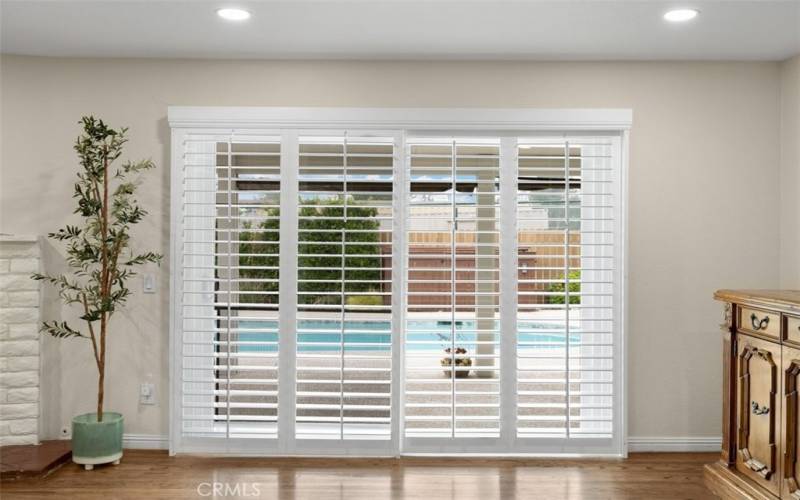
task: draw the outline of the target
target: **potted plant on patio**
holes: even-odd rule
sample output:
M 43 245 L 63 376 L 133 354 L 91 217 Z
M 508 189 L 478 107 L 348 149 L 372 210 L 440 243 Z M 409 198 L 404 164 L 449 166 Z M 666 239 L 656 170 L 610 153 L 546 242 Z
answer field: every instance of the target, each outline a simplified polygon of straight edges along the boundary
M 137 253 L 131 250 L 130 228 L 141 221 L 147 212 L 140 207 L 134 196 L 138 183 L 135 176 L 154 167 L 153 161 L 124 162 L 112 168 L 121 155 L 126 139 L 127 128 L 113 129 L 100 120 L 91 116 L 82 118 L 83 132 L 73 145 L 80 161 L 81 168 L 77 175 L 73 197 L 78 201 L 74 213 L 82 218 L 82 225 L 68 225 L 47 236 L 64 244 L 69 272 L 62 275 L 34 274 L 32 279 L 44 281 L 55 287 L 64 304 L 78 306 L 85 328 L 76 327 L 65 321 L 45 321 L 40 330 L 57 338 L 76 338 L 89 342 L 98 374 L 96 412 L 75 416 L 72 421 L 72 460 L 90 470 L 95 464 L 110 463 L 118 464 L 122 456 L 123 416 L 118 413 L 104 411 L 104 386 L 109 327 L 114 314 L 124 305 L 131 292 L 127 286 L 128 281 L 136 275 L 135 269 L 143 264 L 160 262 L 161 255 L 151 252 Z
M 460 347 L 455 347 L 455 351 L 450 347 L 444 349 L 446 356 L 440 360 L 441 366 L 445 368 L 444 372 L 447 377 L 451 377 L 451 369 L 455 360 L 455 378 L 468 378 L 472 364 L 472 359 L 467 355 L 468 353 L 467 349 L 459 346 Z

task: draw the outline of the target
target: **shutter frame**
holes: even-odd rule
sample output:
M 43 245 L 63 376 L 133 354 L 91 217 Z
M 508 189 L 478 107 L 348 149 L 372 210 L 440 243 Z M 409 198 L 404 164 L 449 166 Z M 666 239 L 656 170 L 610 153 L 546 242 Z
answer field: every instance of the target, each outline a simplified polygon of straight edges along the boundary
M 447 110 L 424 111 L 406 110 L 349 110 L 329 109 L 320 114 L 314 109 L 300 111 L 293 109 L 248 108 L 247 114 L 231 108 L 218 108 L 209 114 L 207 108 L 170 108 L 170 123 L 172 127 L 172 192 L 171 258 L 172 270 L 180 268 L 177 249 L 183 245 L 176 216 L 182 178 L 176 167 L 182 163 L 175 147 L 188 132 L 230 134 L 231 128 L 219 128 L 220 123 L 257 133 L 284 127 L 287 132 L 301 123 L 308 125 L 307 117 L 315 117 L 313 126 L 324 125 L 318 129 L 338 127 L 335 117 L 348 117 L 348 126 L 357 123 L 364 128 L 398 130 L 397 135 L 401 137 L 411 129 L 415 136 L 421 128 L 445 135 L 454 128 L 491 131 L 506 127 L 501 136 L 516 128 L 510 135 L 525 138 L 524 130 L 564 130 L 595 131 L 595 135 L 610 137 L 616 148 L 614 188 L 620 199 L 613 209 L 617 227 L 613 238 L 615 267 L 613 278 L 617 302 L 613 314 L 616 325 L 613 359 L 614 371 L 613 389 L 617 396 L 613 409 L 614 427 L 613 438 L 609 440 L 587 440 L 573 437 L 568 446 L 556 446 L 546 440 L 530 439 L 511 448 L 503 447 L 504 452 L 533 453 L 556 453 L 625 454 L 625 411 L 624 334 L 627 312 L 625 305 L 626 289 L 625 267 L 627 243 L 626 222 L 626 200 L 628 131 L 631 113 L 625 110 L 610 112 L 606 110 L 553 110 L 547 113 L 538 113 L 534 110 L 519 110 L 509 113 L 504 110 L 460 110 L 454 114 Z M 180 363 L 175 362 L 183 346 L 176 332 L 180 332 L 180 311 L 175 307 L 181 304 L 182 288 L 173 275 L 170 285 L 173 306 L 170 310 L 171 339 L 170 343 L 171 381 L 170 452 L 189 451 L 260 454 L 334 453 L 338 451 L 311 443 L 305 444 L 291 443 L 283 445 L 278 449 L 252 446 L 247 442 L 233 438 L 226 444 L 210 442 L 202 439 L 183 438 L 179 435 L 181 390 L 175 382 L 180 374 Z M 359 448 L 345 447 L 337 450 L 366 455 L 418 452 L 472 452 L 497 454 L 499 448 L 492 443 L 476 442 L 470 446 L 416 446 L 416 442 L 395 443 L 387 448 L 365 444 Z M 392 294 L 402 293 L 401 287 L 394 286 Z M 396 398 L 401 394 L 396 387 L 391 394 Z M 402 412 L 403 407 L 394 401 L 393 406 Z M 397 237 L 394 246 L 404 243 Z M 402 385 L 404 380 L 398 378 L 397 384 Z M 394 266 L 401 265 L 395 257 Z

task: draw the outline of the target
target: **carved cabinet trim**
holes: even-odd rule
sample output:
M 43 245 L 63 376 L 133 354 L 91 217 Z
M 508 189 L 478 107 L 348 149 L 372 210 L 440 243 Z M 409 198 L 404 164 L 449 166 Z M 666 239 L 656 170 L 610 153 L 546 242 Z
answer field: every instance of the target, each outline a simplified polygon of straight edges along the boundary
M 727 302 L 724 304 L 723 315 L 723 321 L 720 326 L 724 329 L 729 329 L 733 327 L 733 317 L 732 304 Z
M 795 474 L 797 462 L 798 417 L 797 413 L 798 403 L 798 387 L 797 380 L 800 373 L 800 359 L 790 359 L 787 364 L 788 357 L 784 362 L 784 374 L 784 392 L 783 427 L 784 431 L 783 444 L 783 486 L 789 496 L 793 499 L 800 500 L 800 488 Z
M 773 477 L 777 469 L 777 442 L 776 395 L 778 391 L 778 365 L 775 361 L 772 352 L 767 349 L 758 347 L 753 341 L 743 339 L 744 345 L 739 354 L 739 409 L 738 450 L 741 460 L 750 472 L 768 482 L 772 482 Z M 751 421 L 754 416 L 768 419 L 768 463 L 763 463 L 755 457 L 753 452 L 748 448 L 751 428 Z M 767 402 L 751 400 L 751 363 L 755 360 L 760 360 L 767 363 L 769 371 L 769 396 Z

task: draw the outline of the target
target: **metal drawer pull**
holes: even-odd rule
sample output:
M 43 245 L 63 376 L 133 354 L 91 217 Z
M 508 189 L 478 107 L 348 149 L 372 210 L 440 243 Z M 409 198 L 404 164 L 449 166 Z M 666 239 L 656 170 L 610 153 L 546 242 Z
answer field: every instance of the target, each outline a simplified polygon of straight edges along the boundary
M 760 406 L 754 401 L 752 401 L 751 404 L 752 413 L 756 415 L 763 415 L 768 414 L 770 410 L 769 407 L 764 406 Z
M 765 316 L 763 319 L 759 320 L 756 314 L 752 313 L 750 318 L 751 320 L 752 328 L 756 331 L 764 329 L 768 326 L 769 320 L 769 316 Z

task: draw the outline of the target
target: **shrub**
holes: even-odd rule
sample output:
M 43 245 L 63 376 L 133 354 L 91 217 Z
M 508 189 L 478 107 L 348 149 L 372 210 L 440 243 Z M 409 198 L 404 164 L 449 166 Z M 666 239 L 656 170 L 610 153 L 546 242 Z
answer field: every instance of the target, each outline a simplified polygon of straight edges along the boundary
M 383 301 L 381 296 L 371 295 L 362 295 L 358 296 L 349 296 L 346 301 L 347 305 L 360 306 L 378 306 L 383 305 Z
M 569 271 L 569 291 L 570 295 L 569 300 L 569 304 L 580 304 L 580 296 L 579 294 L 581 290 L 580 282 L 581 274 L 578 270 Z M 553 304 L 564 304 L 564 281 L 559 281 L 561 282 L 549 284 L 547 289 L 552 295 L 548 295 L 548 303 Z M 559 278 L 561 280 L 565 279 L 563 273 Z

